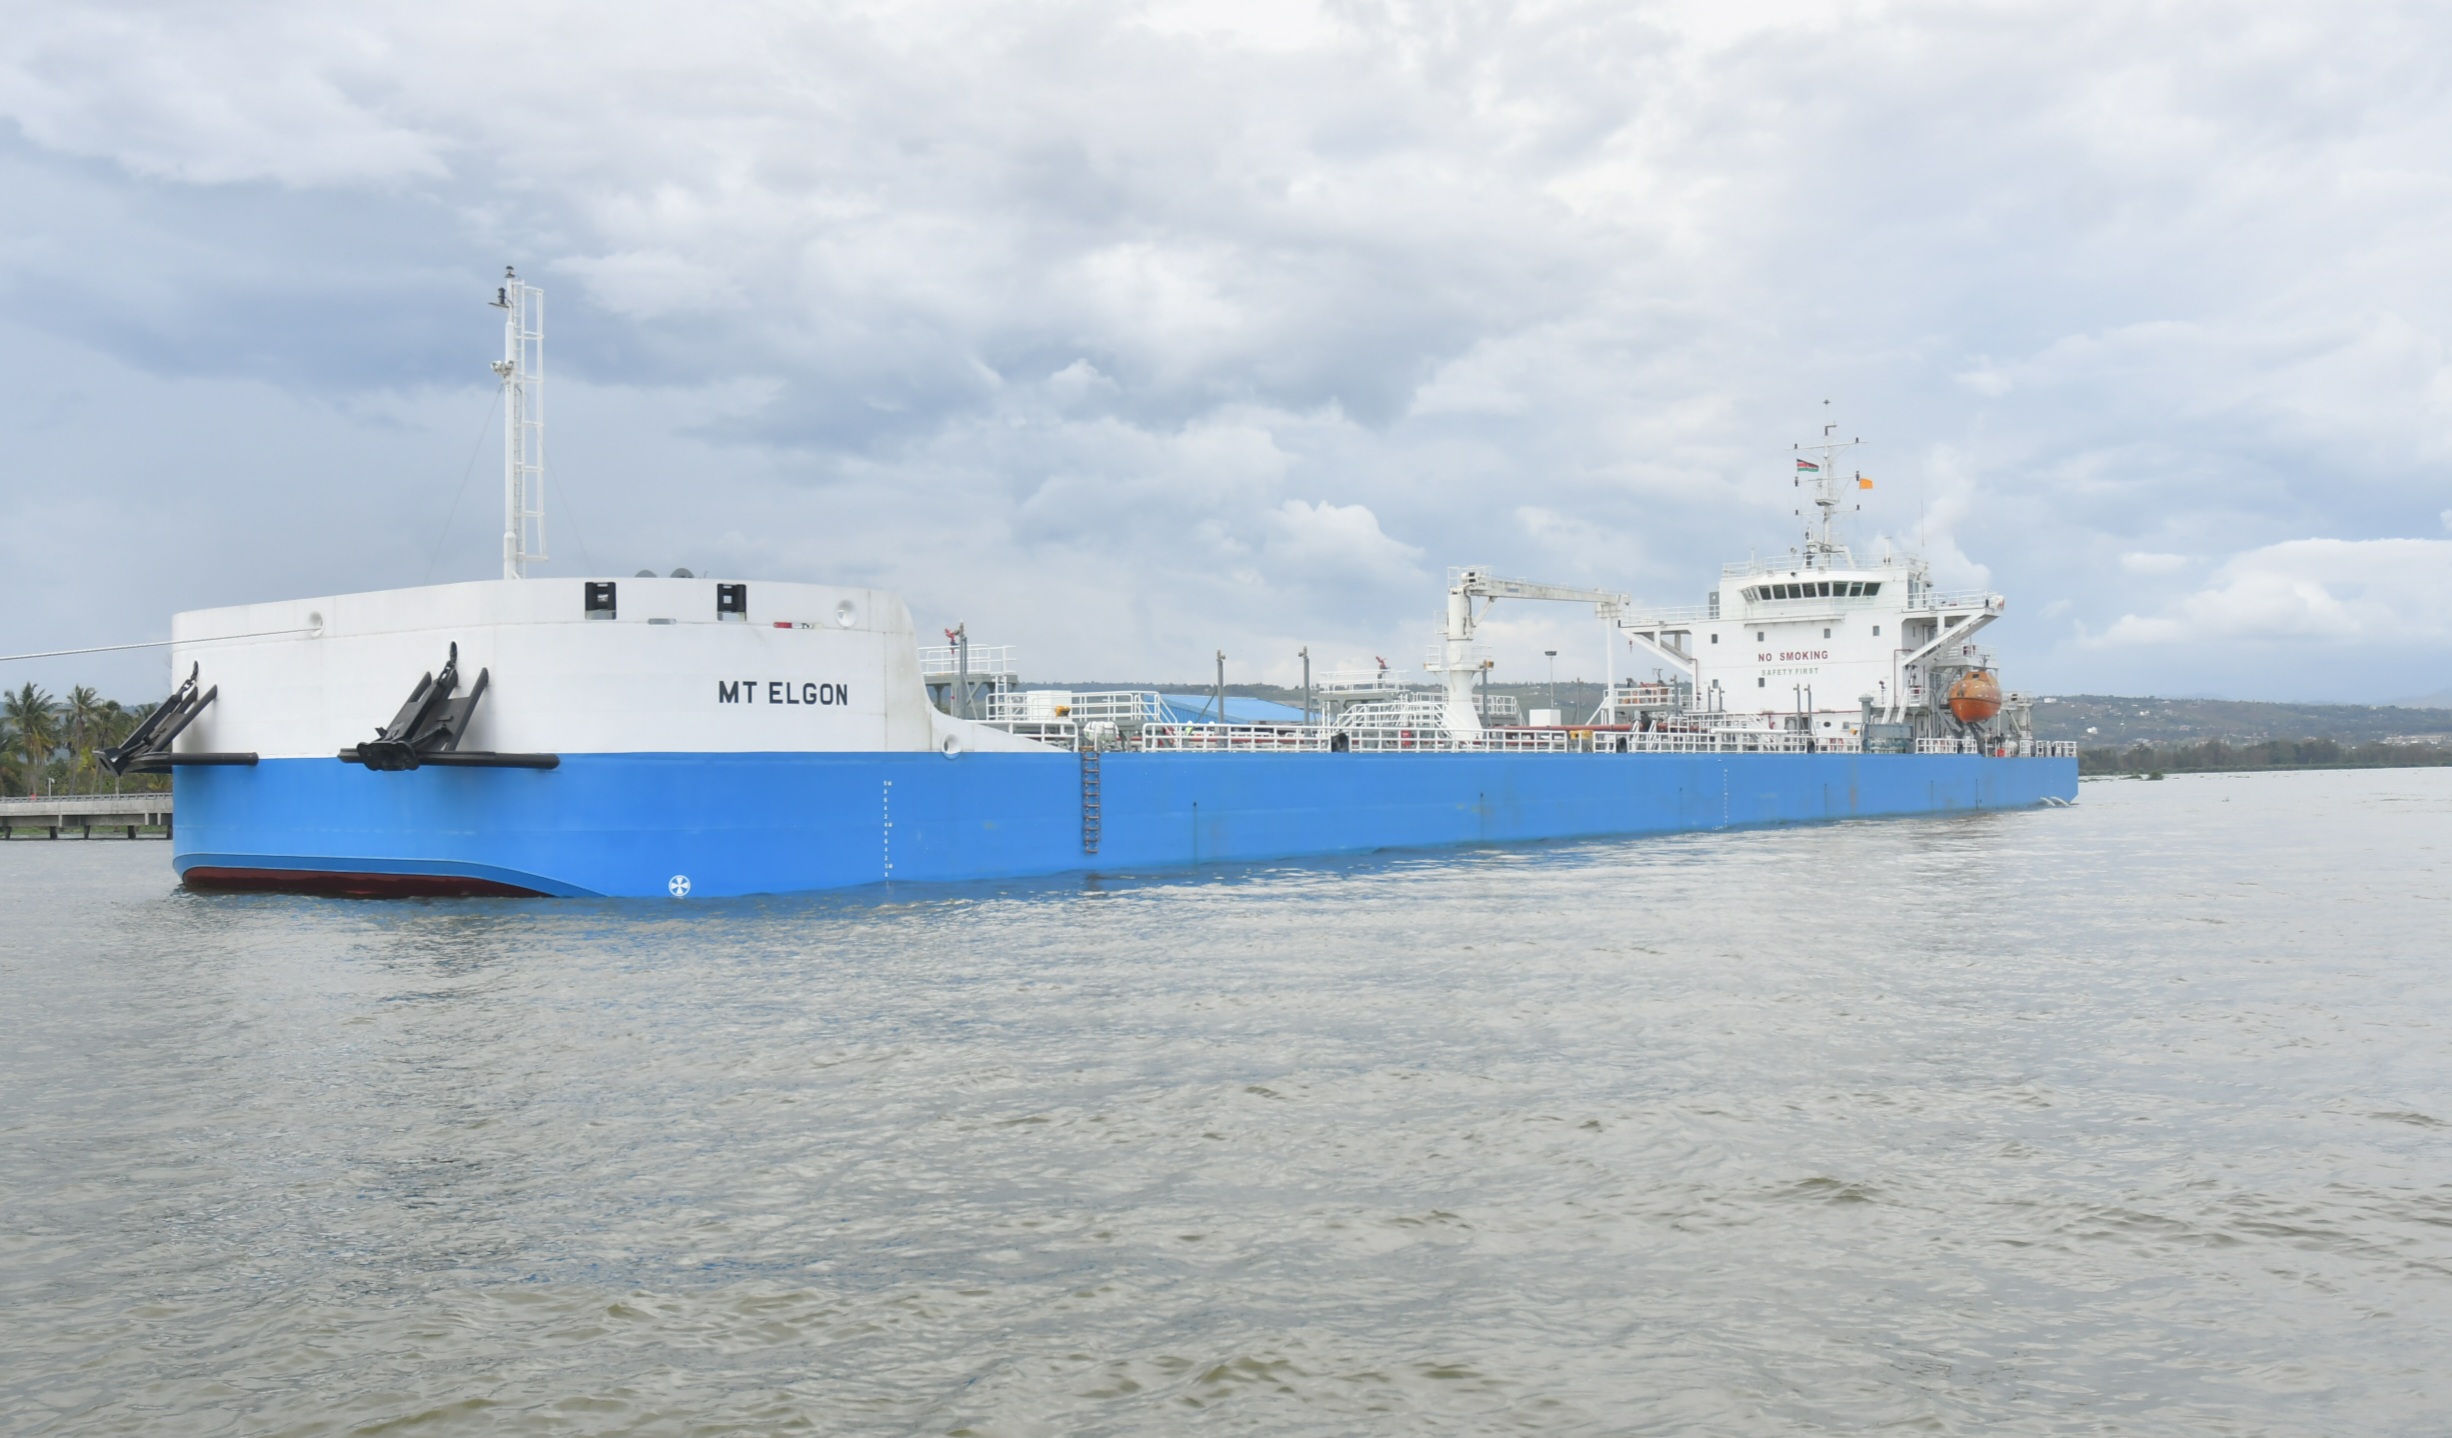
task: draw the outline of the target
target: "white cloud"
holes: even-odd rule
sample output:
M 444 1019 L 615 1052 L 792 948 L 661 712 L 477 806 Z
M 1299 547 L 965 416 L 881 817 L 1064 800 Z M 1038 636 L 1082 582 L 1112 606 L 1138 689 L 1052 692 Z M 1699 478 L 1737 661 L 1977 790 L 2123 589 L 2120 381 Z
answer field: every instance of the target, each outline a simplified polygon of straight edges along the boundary
M 1271 513 L 1271 555 L 1297 567 L 1330 574 L 1358 574 L 1374 578 L 1418 578 L 1422 551 L 1383 534 L 1376 516 L 1367 506 L 1312 503 L 1290 498 Z
M 1795 542 L 1787 446 L 1813 434 L 1824 398 L 1871 444 L 1857 534 L 1919 535 L 1943 583 L 2007 590 L 2003 653 L 2022 687 L 2095 687 L 2155 624 L 2213 635 L 2212 620 L 2159 598 L 2195 555 L 2282 553 L 2291 534 L 2383 543 L 2452 460 L 2452 284 L 2436 258 L 2452 212 L 2452 104 L 2431 58 L 2452 47 L 2452 12 L 2399 4 L 2310 12 L 2279 0 L 1818 6 L 1572 1 L 1515 7 L 1101 0 L 1052 7 L 851 0 L 678 11 L 554 1 L 176 5 L 96 2 L 21 10 L 0 33 L 0 178 L 17 202 L 0 256 L 8 371 L 169 377 L 138 388 L 182 465 L 119 443 L 60 448 L 38 482 L 150 504 L 202 495 L 236 511 L 296 441 L 286 421 L 228 434 L 195 418 L 231 383 L 283 391 L 264 413 L 358 418 L 314 433 L 335 472 L 394 475 L 381 397 L 483 385 L 493 277 L 509 261 L 552 291 L 555 453 L 601 541 L 900 585 L 925 609 L 982 616 L 1078 673 L 1105 661 L 1153 676 L 1221 642 L 1270 653 L 1288 634 L 1411 653 L 1446 564 L 1473 561 L 1691 602 L 1720 560 Z M 2344 579 L 2291 571 L 2275 627 L 2252 657 L 2232 637 L 2164 657 L 2157 685 L 2256 691 L 2366 613 Z M 360 554 L 368 583 L 400 583 L 359 518 L 288 506 L 248 581 L 275 595 L 310 582 L 305 555 Z M 2122 641 L 2043 652 L 2014 619 L 2068 595 L 2065 620 Z M 165 611 L 194 601 L 159 554 L 131 556 L 129 598 Z M 2224 568 L 2206 586 L 2254 609 L 2281 573 Z M 60 401 L 0 394 L 12 434 L 109 389 Z M 22 575 L 65 581 L 75 561 L 33 552 Z M 2071 556 L 2126 555 L 2079 589 Z M 392 483 L 451 488 L 459 458 Z
M 2436 645 L 2452 635 L 2452 541 L 2423 539 L 2345 540 L 2307 539 L 2272 545 L 2234 557 L 2216 572 L 2208 584 L 2157 616 L 2123 615 L 2097 642 L 2106 646 L 2170 646 L 2239 643 L 2266 645 L 2305 641 L 2338 644 Z
M 383 184 L 445 176 L 448 140 L 385 113 L 403 61 L 414 64 L 377 26 L 321 17 L 312 9 L 265 6 L 215 17 L 171 9 L 78 6 L 15 9 L 0 57 L 0 102 L 31 139 L 68 153 L 114 160 L 139 174 L 205 184 L 265 179 L 288 185 Z

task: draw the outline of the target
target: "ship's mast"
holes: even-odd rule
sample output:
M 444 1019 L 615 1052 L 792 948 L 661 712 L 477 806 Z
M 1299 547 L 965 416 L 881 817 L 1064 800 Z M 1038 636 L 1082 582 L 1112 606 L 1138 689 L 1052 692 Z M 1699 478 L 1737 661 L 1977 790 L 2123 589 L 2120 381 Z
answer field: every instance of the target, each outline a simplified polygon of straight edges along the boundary
M 1861 437 L 1843 441 L 1835 439 L 1836 422 L 1826 422 L 1816 442 L 1793 446 L 1799 457 L 1797 481 L 1800 485 L 1809 473 L 1805 465 L 1812 464 L 1810 475 L 1815 484 L 1813 502 L 1820 513 L 1807 524 L 1804 540 L 1805 563 L 1808 568 L 1828 568 L 1846 553 L 1837 540 L 1836 514 L 1841 501 L 1837 456 L 1844 450 L 1863 444 Z M 1818 460 L 1804 460 L 1806 454 L 1819 455 Z
M 504 358 L 492 364 L 505 390 L 505 527 L 502 540 L 503 578 L 525 578 L 528 564 L 546 560 L 543 520 L 544 451 L 543 447 L 542 360 L 544 302 L 542 290 L 522 283 L 509 266 L 493 305 L 506 311 Z

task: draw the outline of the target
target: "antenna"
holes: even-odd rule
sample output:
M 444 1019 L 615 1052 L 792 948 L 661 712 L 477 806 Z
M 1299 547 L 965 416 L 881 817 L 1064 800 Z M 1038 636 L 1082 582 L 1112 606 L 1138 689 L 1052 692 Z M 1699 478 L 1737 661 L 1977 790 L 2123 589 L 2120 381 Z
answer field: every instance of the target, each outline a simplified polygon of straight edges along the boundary
M 491 365 L 505 389 L 505 528 L 503 534 L 503 578 L 525 578 L 529 563 L 546 560 L 543 523 L 544 475 L 543 423 L 543 291 L 519 281 L 514 269 L 508 266 L 493 305 L 506 311 L 504 358 Z
M 1811 445 L 1796 445 L 1798 484 L 1809 474 L 1817 486 L 1813 501 L 1820 515 L 1806 527 L 1804 549 L 1806 567 L 1816 567 L 1817 555 L 1823 568 L 1830 568 L 1834 559 L 1850 562 L 1836 536 L 1836 512 L 1841 502 L 1836 458 L 1839 452 L 1863 444 L 1861 437 L 1843 441 L 1835 439 L 1836 422 L 1826 422 L 1818 439 Z M 1802 458 L 1808 452 L 1820 454 L 1819 462 Z M 1827 411 L 1830 401 L 1823 401 Z

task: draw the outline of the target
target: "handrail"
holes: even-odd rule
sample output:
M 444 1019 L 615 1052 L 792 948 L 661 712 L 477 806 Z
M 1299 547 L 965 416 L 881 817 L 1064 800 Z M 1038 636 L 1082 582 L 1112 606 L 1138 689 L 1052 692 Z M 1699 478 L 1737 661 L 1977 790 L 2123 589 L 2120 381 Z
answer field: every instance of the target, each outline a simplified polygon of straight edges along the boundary
M 1015 654 L 1016 645 L 971 645 L 967 673 L 975 679 L 1017 674 Z M 955 645 L 918 646 L 919 663 L 923 677 L 958 676 L 962 671 Z
M 1908 606 L 1915 610 L 1930 610 L 1980 608 L 1989 609 L 2001 603 L 2001 596 L 1986 590 L 1943 592 L 1925 590 Z
M 1436 728 L 1189 724 L 1167 724 L 1143 728 L 1136 743 L 1143 752 L 1269 753 L 1320 752 L 1387 753 L 1391 752 L 1704 753 L 1822 754 L 1863 752 L 1856 735 L 1737 729 L 1639 731 L 1601 727 L 1534 728 L 1508 725 L 1462 734 Z M 1918 754 L 1964 754 L 2006 758 L 2075 756 L 2075 745 L 2064 741 L 1926 740 L 1915 743 Z

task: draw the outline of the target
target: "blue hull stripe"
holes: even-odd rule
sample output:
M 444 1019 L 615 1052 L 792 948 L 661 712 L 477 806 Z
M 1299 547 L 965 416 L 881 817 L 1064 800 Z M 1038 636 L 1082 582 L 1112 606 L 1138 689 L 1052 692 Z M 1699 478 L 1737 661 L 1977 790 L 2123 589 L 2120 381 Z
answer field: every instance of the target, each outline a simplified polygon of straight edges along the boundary
M 567 754 L 558 770 L 431 769 L 385 774 L 329 759 L 269 760 L 255 767 L 184 768 L 177 775 L 175 866 L 465 876 L 563 895 L 663 895 L 683 875 L 693 896 L 796 892 L 896 880 L 937 882 L 1347 853 L 1387 848 L 1663 832 L 2026 806 L 2076 797 L 2075 761 L 1920 755 L 1591 754 L 1189 754 L 1124 751 L 1104 756 L 1101 850 L 1083 854 L 1079 763 L 1071 754 Z

